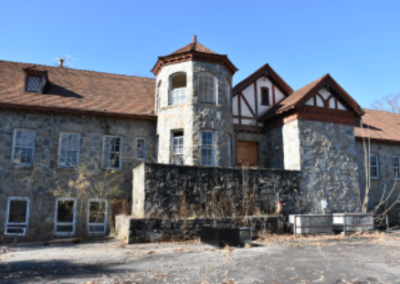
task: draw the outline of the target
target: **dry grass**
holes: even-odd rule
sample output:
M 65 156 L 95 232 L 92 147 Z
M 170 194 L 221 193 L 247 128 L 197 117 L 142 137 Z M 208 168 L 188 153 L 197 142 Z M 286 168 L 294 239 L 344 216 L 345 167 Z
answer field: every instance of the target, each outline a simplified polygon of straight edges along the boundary
M 357 232 L 346 236 L 342 235 L 309 235 L 295 236 L 291 234 L 280 235 L 268 234 L 264 234 L 259 237 L 256 241 L 263 243 L 263 245 L 271 245 L 275 244 L 292 246 L 311 245 L 321 246 L 323 245 L 341 243 L 369 243 L 374 244 L 393 245 L 400 246 L 400 238 L 391 236 L 385 233 L 375 231 L 377 232 Z

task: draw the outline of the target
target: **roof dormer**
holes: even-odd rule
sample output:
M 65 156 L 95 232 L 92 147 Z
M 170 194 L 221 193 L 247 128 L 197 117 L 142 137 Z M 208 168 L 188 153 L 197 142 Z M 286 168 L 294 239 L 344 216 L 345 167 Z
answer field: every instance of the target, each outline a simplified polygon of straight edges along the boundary
M 23 68 L 23 70 L 25 74 L 24 91 L 27 92 L 39 93 L 43 93 L 44 88 L 48 80 L 48 78 L 47 71 L 36 68 L 36 66 L 32 66 L 32 67 Z

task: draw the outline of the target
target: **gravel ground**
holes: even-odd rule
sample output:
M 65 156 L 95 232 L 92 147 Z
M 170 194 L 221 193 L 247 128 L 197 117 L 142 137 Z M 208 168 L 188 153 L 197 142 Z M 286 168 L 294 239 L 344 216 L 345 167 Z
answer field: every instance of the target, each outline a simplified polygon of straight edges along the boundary
M 0 247 L 0 283 L 114 283 L 282 283 L 333 283 L 338 284 L 359 283 L 400 283 L 400 234 L 396 233 L 391 235 L 379 234 L 370 236 L 295 238 L 291 236 L 272 236 L 254 243 L 258 246 L 243 248 L 231 248 L 219 249 L 196 242 L 180 243 L 122 245 L 119 241 L 111 240 L 93 243 L 71 244 L 45 246 L 38 244 Z

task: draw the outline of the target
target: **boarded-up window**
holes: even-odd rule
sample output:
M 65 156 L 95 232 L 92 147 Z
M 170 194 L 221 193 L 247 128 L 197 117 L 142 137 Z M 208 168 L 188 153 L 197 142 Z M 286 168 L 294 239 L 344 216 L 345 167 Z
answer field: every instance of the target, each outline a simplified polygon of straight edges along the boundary
M 258 143 L 256 142 L 238 141 L 237 144 L 237 164 L 239 167 L 242 166 L 249 166 L 251 167 L 258 166 Z

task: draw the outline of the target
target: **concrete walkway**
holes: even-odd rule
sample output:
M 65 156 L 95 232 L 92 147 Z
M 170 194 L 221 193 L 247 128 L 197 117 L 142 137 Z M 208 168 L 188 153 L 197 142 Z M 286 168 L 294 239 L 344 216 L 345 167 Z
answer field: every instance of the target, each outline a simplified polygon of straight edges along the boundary
M 313 238 L 273 237 L 259 242 L 260 247 L 217 249 L 197 242 L 187 243 L 142 244 L 124 246 L 117 241 L 49 246 L 35 245 L 22 245 L 8 248 L 9 252 L 0 254 L 0 283 L 163 283 L 317 283 L 400 283 L 400 234 L 391 234 L 389 238 L 383 235 L 372 237 L 353 237 L 326 239 Z

